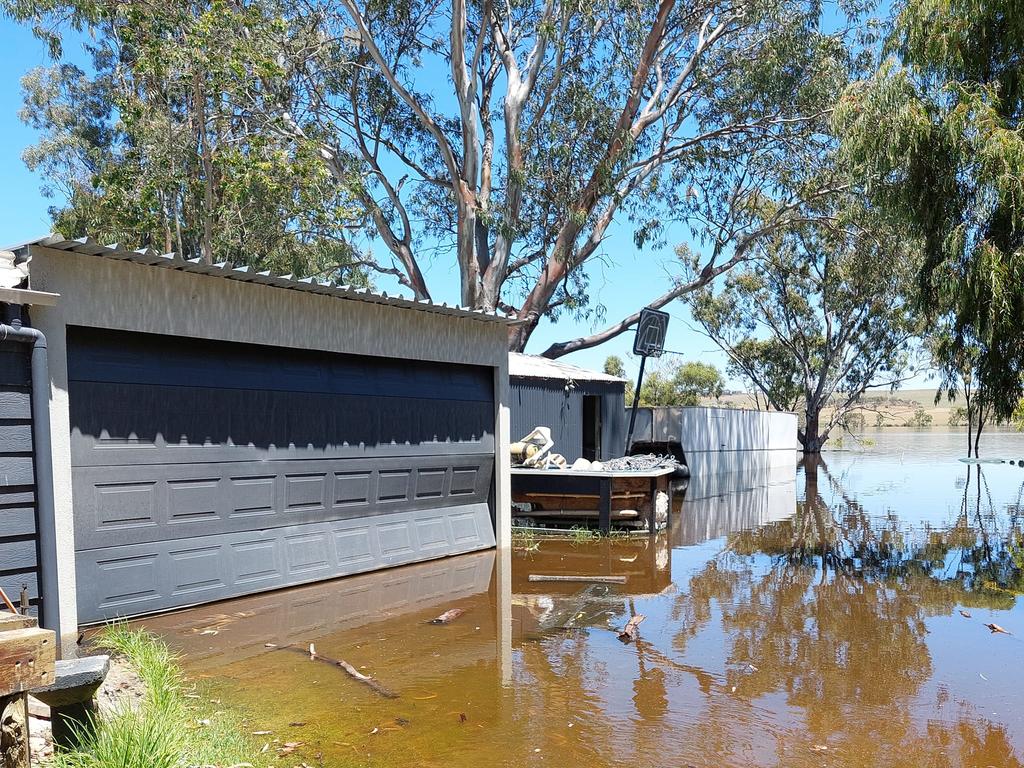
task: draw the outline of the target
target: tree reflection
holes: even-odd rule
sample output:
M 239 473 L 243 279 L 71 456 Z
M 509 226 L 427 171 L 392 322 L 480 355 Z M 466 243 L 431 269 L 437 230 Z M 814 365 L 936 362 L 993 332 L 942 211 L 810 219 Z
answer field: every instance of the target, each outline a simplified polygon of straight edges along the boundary
M 1021 766 L 1004 730 L 968 713 L 959 714 L 954 725 L 915 720 L 913 702 L 932 673 L 926 618 L 952 614 L 959 605 L 1008 609 L 1024 589 L 1020 506 L 999 513 L 993 508 L 981 465 L 971 466 L 959 514 L 948 528 L 913 530 L 893 515 L 875 516 L 847 494 L 820 457 L 808 456 L 800 464 L 805 489 L 792 518 L 728 536 L 726 549 L 697 573 L 676 600 L 672 614 L 679 628 L 672 639 L 676 652 L 684 655 L 691 640 L 719 620 L 727 643 L 726 689 L 749 701 L 771 694 L 782 694 L 788 706 L 799 708 L 812 739 L 840 741 L 860 765 L 991 764 Z M 905 761 L 897 753 L 909 749 L 916 758 Z

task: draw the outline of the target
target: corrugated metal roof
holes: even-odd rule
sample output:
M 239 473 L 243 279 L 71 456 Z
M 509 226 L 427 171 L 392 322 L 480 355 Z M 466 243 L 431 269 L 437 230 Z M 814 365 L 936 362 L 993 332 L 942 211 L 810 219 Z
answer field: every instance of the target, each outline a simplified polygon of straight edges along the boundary
M 94 256 L 193 273 L 311 293 L 326 295 L 341 299 L 397 307 L 486 322 L 512 324 L 516 321 L 494 313 L 434 303 L 430 301 L 410 299 L 332 283 L 312 277 L 298 279 L 290 275 L 275 275 L 268 271 L 258 272 L 248 267 L 234 267 L 226 262 L 210 265 L 201 263 L 200 259 L 186 259 L 175 253 L 163 253 L 147 248 L 132 250 L 124 249 L 118 244 L 104 245 L 88 237 L 67 239 L 57 233 L 12 245 L 6 248 L 22 256 L 33 246 L 37 246 L 84 255 Z
M 594 371 L 567 363 L 534 355 L 509 352 L 509 377 L 544 379 L 585 381 L 622 382 L 626 380 L 601 372 Z

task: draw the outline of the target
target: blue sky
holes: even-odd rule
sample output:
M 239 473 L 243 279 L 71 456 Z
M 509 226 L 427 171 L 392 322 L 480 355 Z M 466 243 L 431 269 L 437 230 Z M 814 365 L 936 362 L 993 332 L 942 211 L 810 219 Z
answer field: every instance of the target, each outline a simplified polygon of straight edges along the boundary
M 61 201 L 43 198 L 40 190 L 42 179 L 27 169 L 21 158 L 22 151 L 37 140 L 36 134 L 19 120 L 18 113 L 22 105 L 20 79 L 31 68 L 50 63 L 45 47 L 26 28 L 0 16 L 0 36 L 6 55 L 0 58 L 0 179 L 0 243 L 12 243 L 49 232 L 51 227 L 47 208 Z M 592 300 L 606 306 L 606 321 L 614 321 L 633 312 L 664 291 L 673 259 L 672 246 L 686 239 L 686 233 L 677 229 L 675 238 L 668 238 L 669 246 L 661 250 L 637 251 L 627 228 L 621 228 L 609 237 L 603 248 L 603 257 L 590 265 Z M 707 338 L 695 330 L 685 306 L 677 302 L 665 308 L 672 316 L 667 343 L 667 349 L 683 353 L 682 359 L 710 362 L 724 371 L 726 356 Z M 544 321 L 532 337 L 527 352 L 541 352 L 551 343 L 584 335 L 604 325 L 565 318 L 556 323 Z M 625 360 L 630 374 L 634 376 L 638 362 L 629 358 L 634 333 L 630 331 L 603 345 L 568 356 L 566 360 L 598 370 L 608 355 L 617 354 Z M 459 295 L 459 272 L 452 261 L 443 259 L 423 264 L 434 300 L 457 303 Z M 377 278 L 378 288 L 396 294 L 406 293 L 387 278 Z M 79 52 L 66 42 L 65 55 L 76 59 Z M 62 233 L 70 237 L 88 233 Z

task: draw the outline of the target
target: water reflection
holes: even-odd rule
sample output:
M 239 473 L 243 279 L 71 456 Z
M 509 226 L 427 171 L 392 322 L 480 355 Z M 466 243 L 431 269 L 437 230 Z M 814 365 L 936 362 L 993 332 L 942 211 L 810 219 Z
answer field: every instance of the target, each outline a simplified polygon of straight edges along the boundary
M 671 521 L 670 540 L 673 547 L 687 546 L 718 538 L 735 531 L 755 528 L 773 521 L 787 518 L 793 515 L 796 502 L 795 454 L 791 463 L 756 462 L 742 469 L 732 467 L 730 471 L 691 478 L 683 494 L 677 497 L 680 503 Z
M 883 495 L 876 490 L 906 467 L 857 455 L 838 455 L 826 461 L 803 461 L 796 471 L 760 470 L 692 486 L 678 505 L 670 530 L 658 536 L 579 542 L 538 540 L 504 556 L 485 553 L 227 603 L 149 622 L 187 654 L 186 663 L 219 696 L 243 708 L 252 727 L 305 743 L 307 763 L 321 753 L 323 765 L 427 765 L 874 766 L 1019 766 L 1024 745 L 1024 677 L 1019 636 L 989 634 L 989 621 L 1024 634 L 1024 614 L 1016 598 L 1022 587 L 1021 481 L 1024 474 L 945 461 L 942 486 L 917 495 L 929 502 L 913 505 L 903 485 Z M 312 642 L 327 655 L 345 659 L 401 693 L 398 700 L 385 700 L 341 674 L 264 645 Z M 621 576 L 625 584 L 531 582 L 530 574 Z M 647 615 L 638 643 L 622 645 L 614 632 L 636 612 Z M 466 613 L 449 626 L 431 626 L 427 620 L 453 606 Z M 288 722 L 309 723 L 297 733 Z

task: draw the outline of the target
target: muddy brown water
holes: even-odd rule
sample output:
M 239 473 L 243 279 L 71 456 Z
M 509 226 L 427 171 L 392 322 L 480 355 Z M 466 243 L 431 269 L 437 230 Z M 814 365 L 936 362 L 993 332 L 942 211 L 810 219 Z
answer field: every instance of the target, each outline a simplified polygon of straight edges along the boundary
M 656 536 L 598 541 L 522 541 L 509 556 L 487 552 L 248 598 L 152 619 L 145 623 L 182 653 L 187 673 L 203 680 L 206 692 L 244 715 L 246 728 L 303 745 L 279 765 L 492 766 L 1020 766 L 1024 757 L 1024 548 L 1024 469 L 1007 463 L 972 466 L 960 462 L 962 435 L 937 431 L 870 434 L 874 444 L 826 454 L 822 463 L 748 472 L 694 483 L 673 513 L 671 530 Z M 400 695 L 389 700 L 335 668 L 266 645 L 307 647 L 311 641 L 321 655 L 345 660 Z M 1024 437 L 1006 433 L 987 435 L 983 455 L 1024 460 Z M 529 582 L 529 574 L 625 575 L 625 585 Z M 615 635 L 633 613 L 646 614 L 637 644 L 623 645 Z M 452 607 L 465 612 L 447 626 L 427 622 Z M 990 622 L 1013 634 L 989 632 Z

